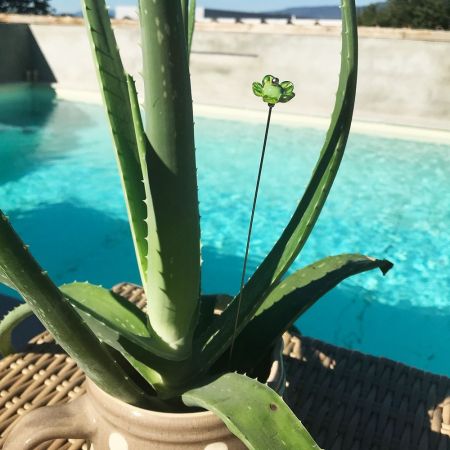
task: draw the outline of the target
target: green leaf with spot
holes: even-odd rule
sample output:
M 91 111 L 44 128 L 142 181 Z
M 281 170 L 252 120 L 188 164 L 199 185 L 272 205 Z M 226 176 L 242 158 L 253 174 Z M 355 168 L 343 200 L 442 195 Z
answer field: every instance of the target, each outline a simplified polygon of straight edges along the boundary
M 230 431 L 234 434 L 251 450 L 279 450 L 283 449 L 292 450 L 319 450 L 318 446 L 303 425 L 275 391 L 253 379 L 234 373 L 228 373 L 203 386 L 190 390 L 182 395 L 183 402 L 188 406 L 195 406 L 204 408 L 213 412 L 222 419 Z

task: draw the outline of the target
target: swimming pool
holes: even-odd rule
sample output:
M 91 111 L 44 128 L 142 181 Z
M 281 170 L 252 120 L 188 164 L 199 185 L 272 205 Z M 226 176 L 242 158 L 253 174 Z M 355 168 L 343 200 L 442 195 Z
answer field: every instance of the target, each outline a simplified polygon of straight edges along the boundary
M 384 278 L 378 273 L 371 272 L 349 279 L 325 297 L 298 322 L 303 333 L 338 345 L 392 358 L 432 372 L 450 375 L 450 360 L 447 356 L 450 339 L 450 262 L 448 252 L 450 245 L 450 146 L 352 134 L 341 169 L 322 215 L 306 247 L 295 265 L 295 269 L 324 256 L 346 252 L 358 252 L 389 259 L 395 263 L 394 269 Z M 103 111 L 100 106 L 56 100 L 50 90 L 18 90 L 0 97 L 0 208 L 6 212 L 35 255 L 57 283 L 85 280 L 108 286 L 124 280 L 139 283 L 119 180 Z M 250 209 L 264 124 L 196 117 L 196 132 L 203 253 L 203 291 L 235 293 L 238 289 Z M 291 215 L 306 184 L 323 140 L 324 130 L 274 125 L 271 130 L 250 252 L 249 270 L 254 269 L 271 247 Z

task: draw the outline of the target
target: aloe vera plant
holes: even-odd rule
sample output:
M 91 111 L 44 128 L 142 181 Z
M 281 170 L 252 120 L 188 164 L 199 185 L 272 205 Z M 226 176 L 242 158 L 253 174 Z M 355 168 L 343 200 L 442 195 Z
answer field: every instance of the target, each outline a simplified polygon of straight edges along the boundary
M 342 47 L 339 86 L 329 129 L 315 169 L 295 212 L 273 249 L 220 316 L 213 315 L 214 296 L 203 296 L 200 291 L 200 236 L 192 101 L 189 72 L 189 60 L 194 24 L 195 1 L 139 0 L 145 91 L 144 115 L 140 109 L 134 81 L 124 70 L 105 5 L 102 0 L 83 0 L 85 18 L 118 163 L 141 280 L 148 300 L 146 313 L 106 289 L 86 283 L 74 283 L 57 287 L 34 259 L 3 213 L 0 218 L 0 281 L 18 291 L 27 303 L 8 315 L 0 326 L 0 352 L 11 351 L 10 332 L 18 322 L 33 312 L 94 382 L 105 391 L 131 404 L 147 407 L 166 405 L 169 410 L 174 400 L 180 399 L 188 405 L 213 410 L 249 448 L 317 448 L 312 438 L 274 391 L 241 373 L 251 373 L 286 329 L 325 293 L 350 276 L 379 267 L 384 274 L 392 265 L 387 261 L 356 254 L 327 257 L 284 278 L 286 272 L 308 239 L 333 183 L 345 149 L 352 119 L 357 77 L 357 32 L 354 0 L 342 0 Z M 293 86 L 285 82 L 276 100 L 285 101 L 293 97 Z M 263 92 L 264 86 L 257 83 L 253 87 L 256 94 L 272 99 Z M 253 412 L 250 417 L 240 411 L 243 401 Z M 264 422 L 265 430 L 260 430 L 256 424 Z

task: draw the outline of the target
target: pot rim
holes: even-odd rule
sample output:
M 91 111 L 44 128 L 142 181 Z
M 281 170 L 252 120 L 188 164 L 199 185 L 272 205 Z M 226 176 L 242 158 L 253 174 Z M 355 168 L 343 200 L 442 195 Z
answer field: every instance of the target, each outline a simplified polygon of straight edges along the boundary
M 98 404 L 97 400 L 100 400 L 101 404 L 101 409 L 109 410 L 111 405 L 114 404 L 123 408 L 134 410 L 136 411 L 131 413 L 136 416 L 147 414 L 151 414 L 155 416 L 159 416 L 170 419 L 171 418 L 178 418 L 181 416 L 185 418 L 194 418 L 199 416 L 212 414 L 209 410 L 193 412 L 166 412 L 143 408 L 129 404 L 117 398 L 103 390 L 93 382 L 90 378 L 86 377 L 86 391 L 94 397 L 96 401 L 96 405 Z

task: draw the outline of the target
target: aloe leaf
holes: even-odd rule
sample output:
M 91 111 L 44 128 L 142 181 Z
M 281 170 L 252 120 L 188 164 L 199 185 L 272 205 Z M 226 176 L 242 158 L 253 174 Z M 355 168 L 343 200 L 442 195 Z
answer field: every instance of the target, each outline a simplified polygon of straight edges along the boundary
M 195 20 L 196 0 L 181 0 L 181 5 L 184 27 L 186 34 L 186 39 L 188 51 L 188 55 L 190 55 L 193 36 L 195 25 Z
M 174 360 L 184 359 L 182 354 L 173 355 L 170 348 L 147 328 L 147 315 L 133 304 L 119 295 L 104 288 L 87 283 L 72 283 L 61 286 L 60 290 L 67 296 L 68 300 L 96 335 L 100 339 L 120 352 L 132 353 L 137 346 L 143 351 L 150 352 L 162 358 Z
M 10 288 L 16 290 L 15 286 L 13 284 L 9 278 L 4 270 L 0 267 L 0 283 L 5 285 Z
M 144 202 L 146 198 L 144 188 L 142 184 L 142 173 L 137 152 L 137 144 L 132 119 L 131 107 L 128 92 L 127 80 L 104 0 L 83 0 L 84 16 L 87 22 L 87 28 L 102 94 L 108 117 L 116 152 L 116 157 L 118 164 L 128 212 L 132 235 L 142 282 L 145 286 L 147 269 L 147 225 L 145 221 L 147 217 L 147 209 Z
M 347 278 L 360 273 L 378 268 L 385 274 L 393 267 L 392 263 L 386 260 L 381 260 L 358 254 L 344 254 L 325 258 L 297 271 L 283 280 L 271 290 L 253 318 L 236 340 L 232 363 L 232 367 L 240 371 L 246 371 L 255 366 L 260 358 L 265 355 L 270 347 L 274 344 L 281 334 L 289 328 L 298 318 L 302 314 L 312 306 L 325 294 Z
M 221 376 L 207 385 L 190 390 L 182 395 L 183 402 L 188 406 L 195 406 L 204 408 L 213 412 L 223 420 L 228 429 L 240 439 L 249 449 L 260 450 L 284 449 L 313 450 L 320 449 L 308 432 L 278 394 L 269 387 L 243 375 L 230 373 Z
M 69 285 L 63 285 L 61 288 L 70 303 L 84 320 L 86 324 L 99 340 L 121 353 L 139 372 L 146 371 L 136 359 L 136 353 L 148 352 L 150 338 L 145 323 L 146 317 L 143 312 L 126 300 L 121 299 L 129 305 L 121 304 L 119 296 L 109 295 L 107 290 L 96 286 L 88 285 L 83 289 L 81 284 L 76 283 Z M 134 335 L 126 328 L 128 327 L 137 333 Z M 152 373 L 151 381 L 155 381 Z
M 153 209 L 152 199 L 150 189 L 150 183 L 149 174 L 147 170 L 147 163 L 146 159 L 148 155 L 154 151 L 151 146 L 145 133 L 142 121 L 142 118 L 139 106 L 137 94 L 134 81 L 132 77 L 128 74 L 127 79 L 131 106 L 140 162 L 143 169 L 143 182 L 146 195 L 146 203 L 149 211 Z M 175 351 L 172 347 L 168 346 L 162 339 L 158 338 L 152 342 L 156 346 L 154 349 L 154 353 L 160 356 L 166 357 L 168 359 L 179 360 L 184 359 L 188 356 L 189 348 L 188 346 L 182 346 Z M 152 331 L 156 335 L 152 328 L 150 320 L 147 325 Z
M 137 91 L 136 92 L 135 81 L 131 75 L 127 74 L 126 78 L 127 82 L 127 86 L 130 103 L 131 112 L 133 127 L 135 135 L 137 152 L 142 172 L 142 181 L 145 193 L 145 202 L 147 210 L 152 210 L 151 199 L 149 174 L 147 168 L 147 163 L 146 159 L 148 154 L 152 151 L 149 141 L 145 132 L 140 109 Z M 146 217 L 146 222 L 149 222 Z
M 239 294 L 220 317 L 199 337 L 195 347 L 201 348 L 200 364 L 210 364 L 224 352 L 230 345 L 234 336 L 241 332 L 257 311 L 271 287 L 277 283 L 303 247 L 321 211 L 333 182 L 344 152 L 351 125 L 356 89 L 357 69 L 357 30 L 355 5 L 354 0 L 342 0 L 342 40 L 341 63 L 338 91 L 329 129 L 317 163 L 305 192 L 293 216 L 278 241 L 247 283 L 243 289 L 240 308 L 238 304 Z M 238 325 L 236 331 L 234 327 L 238 309 L 240 309 Z
M 73 283 L 61 286 L 61 290 L 66 296 L 68 300 L 99 340 L 119 352 L 144 379 L 158 392 L 158 396 L 162 399 L 168 399 L 178 396 L 192 381 L 189 377 L 191 361 L 186 360 L 187 355 L 180 353 L 174 354 L 147 326 L 147 315 L 136 306 L 124 298 L 104 288 L 86 283 Z M 216 303 L 215 298 L 211 298 L 202 308 L 205 318 L 201 320 L 210 320 L 211 307 Z
M 152 352 L 152 340 L 150 336 L 145 336 L 133 335 L 128 331 L 124 331 L 125 324 L 135 323 L 140 321 L 126 318 L 122 326 L 117 326 L 119 322 L 113 323 L 117 316 L 114 314 L 109 314 L 107 319 L 101 316 L 88 307 L 86 307 L 86 303 L 94 305 L 96 302 L 92 297 L 87 303 L 85 296 L 80 303 L 68 295 L 68 300 L 85 322 L 89 328 L 102 343 L 107 345 L 120 353 L 131 365 L 154 389 L 163 384 L 162 378 L 158 372 L 150 367 Z M 64 286 L 66 293 L 70 292 L 73 296 L 73 289 L 67 290 Z M 144 327 L 140 326 L 142 331 L 146 327 L 144 322 Z M 77 293 L 78 299 L 83 298 Z
M 147 156 L 154 152 L 145 133 L 141 115 L 135 83 L 132 77 L 128 74 L 127 80 L 130 102 L 138 152 L 141 166 L 143 169 L 143 184 L 145 189 L 147 210 L 149 211 L 153 210 L 152 196 L 151 195 L 149 173 L 147 169 Z M 154 351 L 155 354 L 171 359 L 179 360 L 187 357 L 190 350 L 189 346 L 182 346 L 174 351 L 172 347 L 168 346 L 166 342 L 158 337 L 156 332 L 154 332 L 150 321 L 146 324 L 157 339 L 153 339 Z M 145 222 L 149 223 L 148 218 Z
M 197 321 L 197 312 L 200 289 L 200 233 L 192 104 L 186 41 L 180 1 L 165 1 L 139 0 L 143 57 L 143 73 L 145 88 L 145 131 L 150 144 L 146 154 L 146 166 L 143 171 L 147 170 L 151 196 L 148 224 L 148 273 L 145 288 L 151 313 L 148 319 L 153 330 L 176 351 L 191 350 L 192 337 Z
M 187 37 L 188 24 L 189 6 L 189 0 L 180 0 L 181 2 L 181 9 L 183 21 L 184 31 L 185 29 L 186 37 Z
M 146 397 L 145 393 L 130 380 L 128 375 L 111 354 L 107 347 L 102 344 L 70 304 L 63 293 L 57 288 L 33 257 L 13 228 L 4 214 L 0 210 L 0 268 L 23 298 L 30 306 L 34 313 L 55 339 L 95 383 L 107 392 L 128 403 L 144 406 Z
M 187 37 L 189 38 L 187 39 L 188 45 L 188 55 L 192 54 L 191 53 L 193 38 L 195 27 L 195 22 L 196 4 L 196 0 L 190 0 L 189 4 L 188 31 Z
M 11 337 L 13 330 L 22 322 L 33 314 L 31 307 L 27 303 L 23 303 L 7 313 L 0 321 L 0 354 L 4 357 L 16 351 L 12 344 Z

